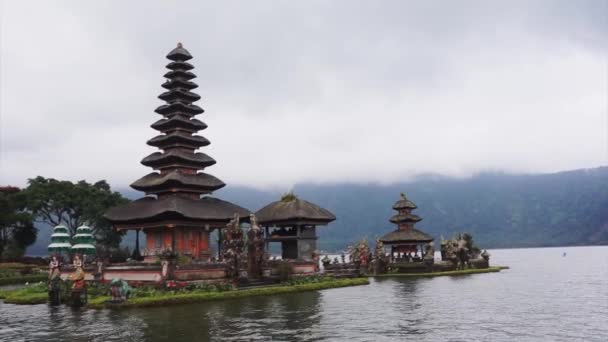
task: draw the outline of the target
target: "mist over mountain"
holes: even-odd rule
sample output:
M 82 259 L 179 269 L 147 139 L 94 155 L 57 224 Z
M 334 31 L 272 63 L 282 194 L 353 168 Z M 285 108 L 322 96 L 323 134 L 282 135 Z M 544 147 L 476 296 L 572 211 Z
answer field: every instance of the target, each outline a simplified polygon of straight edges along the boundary
M 333 212 L 338 219 L 328 226 L 319 228 L 319 248 L 328 251 L 339 250 L 364 236 L 371 240 L 396 228 L 388 220 L 393 213 L 391 207 L 402 191 L 420 207 L 415 212 L 424 219 L 416 226 L 432 235 L 438 240 L 442 237 L 449 238 L 454 234 L 465 231 L 471 233 L 480 246 L 486 248 L 501 248 L 543 246 L 608 244 L 608 167 L 536 175 L 515 175 L 496 173 L 487 173 L 464 179 L 457 179 L 438 176 L 421 176 L 412 181 L 387 185 L 369 184 L 298 184 L 292 189 L 299 197 L 317 203 Z M 255 211 L 267 204 L 280 198 L 282 193 L 230 185 L 213 195 Z M 51 230 L 41 226 L 38 241 L 27 252 L 31 254 L 45 254 Z M 125 196 L 134 199 L 141 197 L 142 193 L 130 189 L 122 191 Z M 127 244 L 133 240 L 129 236 Z

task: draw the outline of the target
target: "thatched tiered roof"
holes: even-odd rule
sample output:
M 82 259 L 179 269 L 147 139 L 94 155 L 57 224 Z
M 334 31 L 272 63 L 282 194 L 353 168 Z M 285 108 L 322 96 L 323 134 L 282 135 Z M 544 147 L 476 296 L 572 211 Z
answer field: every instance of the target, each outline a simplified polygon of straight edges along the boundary
M 418 207 L 413 202 L 406 198 L 405 194 L 401 193 L 401 198 L 393 205 L 393 209 L 397 211 L 398 213 L 390 218 L 390 222 L 398 225 L 397 230 L 384 235 L 380 239 L 383 243 L 388 244 L 413 243 L 427 243 L 433 241 L 433 238 L 429 235 L 419 230 L 414 228 L 414 224 L 422 220 L 422 218 L 410 212 Z
M 195 152 L 198 148 L 210 145 L 209 140 L 195 133 L 207 128 L 206 124 L 193 117 L 204 112 L 202 108 L 194 104 L 201 97 L 190 90 L 198 87 L 192 80 L 197 76 L 191 71 L 194 67 L 188 62 L 193 56 L 180 44 L 166 56 L 171 62 L 166 66 L 169 70 L 165 75 L 167 81 L 161 86 L 168 89 L 158 97 L 167 103 L 160 106 L 154 111 L 164 117 L 150 126 L 161 133 L 148 141 L 148 145 L 158 147 L 161 151 L 150 154 L 141 161 L 142 164 L 157 170 L 137 180 L 131 185 L 134 189 L 142 191 L 151 196 L 140 199 L 122 207 L 114 208 L 107 212 L 106 217 L 116 225 L 144 223 L 165 220 L 195 221 L 201 223 L 228 222 L 236 212 L 243 219 L 248 219 L 249 211 L 237 205 L 211 197 L 200 197 L 226 186 L 217 178 L 201 171 L 217 162 L 205 153 Z
M 292 194 L 287 194 L 280 200 L 269 204 L 256 212 L 256 216 L 260 224 L 267 225 L 275 225 L 280 226 L 313 224 L 314 225 L 325 225 L 335 220 L 335 215 L 329 211 L 313 203 L 298 198 Z

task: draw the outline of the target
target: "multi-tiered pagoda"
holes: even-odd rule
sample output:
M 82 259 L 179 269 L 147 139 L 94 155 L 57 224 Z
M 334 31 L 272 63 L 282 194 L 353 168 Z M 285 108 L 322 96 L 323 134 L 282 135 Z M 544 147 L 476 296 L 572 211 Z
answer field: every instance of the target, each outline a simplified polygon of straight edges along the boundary
M 390 218 L 390 222 L 397 225 L 397 229 L 381 237 L 380 240 L 383 244 L 391 246 L 391 257 L 395 257 L 395 253 L 402 255 L 417 256 L 422 261 L 424 247 L 434 239 L 431 236 L 419 230 L 414 228 L 415 224 L 423 219 L 416 215 L 411 213 L 417 207 L 413 202 L 406 198 L 405 194 L 401 193 L 401 198 L 393 205 L 393 209 L 398 213 Z
M 106 216 L 113 224 L 116 229 L 126 229 L 143 230 L 146 234 L 146 256 L 153 256 L 169 250 L 184 255 L 189 255 L 196 259 L 210 257 L 209 235 L 213 229 L 225 227 L 235 213 L 244 220 L 248 220 L 250 212 L 239 206 L 207 195 L 225 186 L 223 182 L 217 178 L 201 171 L 216 163 L 212 157 L 195 150 L 210 144 L 209 140 L 195 133 L 207 128 L 206 124 L 194 117 L 205 112 L 202 108 L 194 104 L 201 97 L 191 91 L 198 86 L 192 81 L 196 76 L 191 72 L 193 65 L 187 62 L 193 56 L 180 44 L 166 56 L 171 61 L 166 67 L 170 70 L 164 75 L 168 80 L 161 86 L 168 90 L 158 97 L 167 103 L 160 106 L 154 111 L 163 117 L 150 126 L 161 133 L 146 143 L 162 150 L 151 154 L 140 161 L 144 165 L 156 170 L 134 182 L 130 187 L 147 193 L 145 197 L 123 206 L 114 208 L 107 212 Z

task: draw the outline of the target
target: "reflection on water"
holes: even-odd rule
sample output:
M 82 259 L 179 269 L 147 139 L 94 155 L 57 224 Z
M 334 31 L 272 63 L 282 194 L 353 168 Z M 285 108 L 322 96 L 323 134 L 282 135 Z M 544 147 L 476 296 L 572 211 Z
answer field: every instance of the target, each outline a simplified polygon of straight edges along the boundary
M 118 311 L 73 310 L 65 307 L 52 308 L 45 305 L 19 306 L 0 303 L 0 341 L 159 341 L 163 340 L 182 341 L 235 341 L 239 340 L 280 341 L 393 341 L 398 340 L 439 341 L 608 341 L 608 247 L 563 248 L 498 250 L 492 252 L 492 263 L 510 265 L 512 269 L 499 273 L 422 279 L 379 279 L 366 286 L 303 293 L 176 306 Z

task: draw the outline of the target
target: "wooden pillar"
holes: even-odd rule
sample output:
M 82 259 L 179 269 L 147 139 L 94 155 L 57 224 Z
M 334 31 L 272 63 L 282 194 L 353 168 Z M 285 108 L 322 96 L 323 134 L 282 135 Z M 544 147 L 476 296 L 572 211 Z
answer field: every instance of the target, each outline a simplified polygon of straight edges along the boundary
M 301 229 L 300 225 L 296 225 L 296 258 L 299 259 L 301 255 L 300 254 L 300 241 Z
M 176 251 L 176 228 L 171 228 L 171 244 L 173 253 L 177 252 Z
M 269 244 L 271 242 L 269 241 L 270 237 L 269 227 L 267 226 L 263 228 L 265 228 L 265 246 L 266 252 L 270 254 Z
M 222 228 L 218 228 L 218 260 L 221 259 L 222 253 Z

